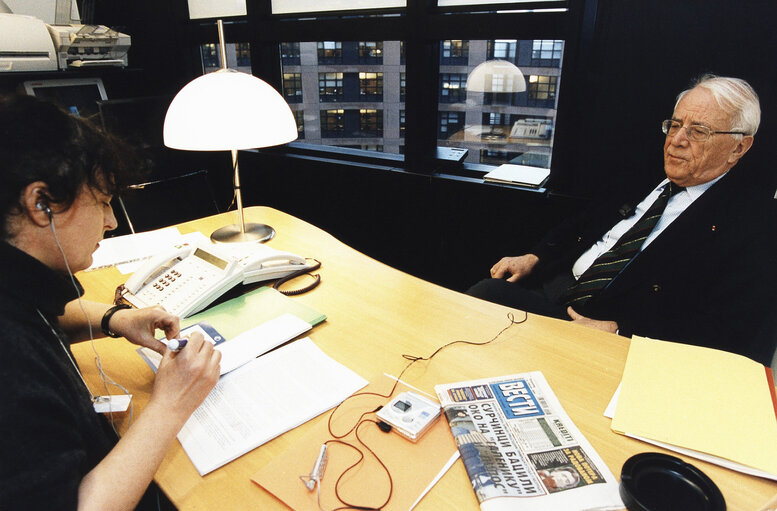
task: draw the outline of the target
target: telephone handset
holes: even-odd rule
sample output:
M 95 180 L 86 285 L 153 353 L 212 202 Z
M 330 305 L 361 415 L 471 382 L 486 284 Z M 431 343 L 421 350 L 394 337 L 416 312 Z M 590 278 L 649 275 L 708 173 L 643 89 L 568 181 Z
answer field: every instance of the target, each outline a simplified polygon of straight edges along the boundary
M 182 243 L 153 257 L 131 276 L 117 292 L 117 298 L 138 308 L 156 305 L 162 305 L 169 312 L 183 318 L 200 311 L 220 296 L 241 282 L 245 284 L 280 278 L 309 267 L 305 259 L 295 254 L 276 250 L 264 245 L 252 244 L 229 246 L 213 245 L 201 243 Z

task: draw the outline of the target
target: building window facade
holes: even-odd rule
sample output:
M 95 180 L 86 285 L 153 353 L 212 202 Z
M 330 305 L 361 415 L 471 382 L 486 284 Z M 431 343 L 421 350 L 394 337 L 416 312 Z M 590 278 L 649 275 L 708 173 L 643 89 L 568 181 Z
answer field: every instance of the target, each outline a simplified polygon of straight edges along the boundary
M 531 65 L 541 67 L 560 67 L 564 44 L 564 40 L 534 40 L 532 44 L 532 48 Z
M 376 109 L 360 109 L 360 136 L 369 137 L 383 137 L 383 111 Z
M 360 96 L 363 101 L 383 101 L 383 73 L 367 72 L 359 72 L 359 80 Z
M 440 81 L 439 102 L 448 104 L 453 103 L 462 103 L 466 102 L 467 94 L 466 86 L 467 78 L 467 74 L 463 73 L 440 73 Z
M 343 87 L 343 73 L 332 72 L 330 73 L 319 73 L 319 100 L 322 102 L 337 102 L 342 101 L 344 92 Z
M 439 112 L 439 123 L 438 138 L 444 140 L 449 138 L 456 133 L 464 129 L 464 124 L 465 116 L 464 112 L 442 111 L 444 112 Z
M 345 133 L 345 111 L 342 109 L 336 109 L 334 110 L 322 110 L 320 114 L 321 124 L 321 131 L 322 137 L 331 138 L 343 137 Z
M 303 100 L 302 81 L 302 77 L 301 73 L 283 73 L 283 87 L 284 99 L 289 103 L 301 103 Z
M 358 47 L 359 63 L 372 64 L 382 64 L 383 60 L 383 41 L 360 41 Z
M 282 64 L 285 65 L 300 65 L 300 42 L 285 42 L 280 44 L 280 49 Z
M 528 80 L 527 87 L 529 102 L 529 106 L 551 106 L 555 105 L 557 86 L 557 76 L 551 76 L 531 75 Z
M 469 53 L 469 40 L 444 40 L 441 44 L 440 58 L 443 65 L 465 65 L 468 63 Z
M 342 42 L 336 41 L 323 41 L 317 43 L 317 55 L 319 64 L 342 64 L 343 58 Z

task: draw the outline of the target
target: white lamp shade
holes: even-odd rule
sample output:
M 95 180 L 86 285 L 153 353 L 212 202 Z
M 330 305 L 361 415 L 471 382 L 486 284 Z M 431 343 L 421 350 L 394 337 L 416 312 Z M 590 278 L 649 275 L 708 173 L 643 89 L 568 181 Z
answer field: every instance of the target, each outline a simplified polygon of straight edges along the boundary
M 526 85 L 524 77 L 519 68 L 510 62 L 503 60 L 489 60 L 478 65 L 469 75 L 467 79 L 467 90 L 475 92 L 506 93 L 511 93 L 522 92 L 526 90 Z
M 275 146 L 296 140 L 298 133 L 293 113 L 281 95 L 271 86 L 255 76 L 228 69 L 223 69 L 196 78 L 179 91 L 168 108 L 163 129 L 164 144 L 170 148 L 200 151 L 235 150 Z

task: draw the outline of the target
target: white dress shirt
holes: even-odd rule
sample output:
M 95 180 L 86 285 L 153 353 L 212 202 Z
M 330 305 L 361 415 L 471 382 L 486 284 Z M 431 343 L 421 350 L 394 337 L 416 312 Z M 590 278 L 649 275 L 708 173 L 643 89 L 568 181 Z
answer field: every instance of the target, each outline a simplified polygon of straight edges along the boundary
M 643 201 L 638 204 L 633 215 L 620 221 L 597 242 L 577 259 L 572 269 L 573 274 L 576 280 L 591 266 L 596 259 L 614 246 L 620 238 L 624 234 L 638 221 L 656 200 L 669 180 L 665 178 Z M 720 176 L 706 183 L 688 187 L 672 196 L 669 200 L 662 216 L 641 247 L 640 251 L 646 247 L 689 206 L 709 188 L 723 176 Z

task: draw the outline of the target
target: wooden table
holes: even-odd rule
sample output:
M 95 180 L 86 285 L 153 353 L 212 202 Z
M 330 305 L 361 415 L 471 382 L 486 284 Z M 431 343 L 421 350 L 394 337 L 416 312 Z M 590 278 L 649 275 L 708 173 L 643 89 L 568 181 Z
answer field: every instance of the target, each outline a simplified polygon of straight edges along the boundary
M 523 313 L 454 292 L 393 269 L 358 252 L 314 226 L 271 208 L 253 207 L 245 209 L 246 221 L 268 223 L 278 231 L 270 246 L 321 260 L 322 284 L 312 292 L 293 298 L 326 314 L 328 320 L 311 331 L 310 338 L 329 355 L 368 379 L 383 372 L 398 375 L 407 363 L 402 354 L 427 356 L 440 346 L 455 340 L 488 341 L 509 324 L 508 312 L 523 318 Z M 662 449 L 612 432 L 603 412 L 620 380 L 630 342 L 626 338 L 531 314 L 526 322 L 513 326 L 488 346 L 453 345 L 440 352 L 433 360 L 414 364 L 402 379 L 434 395 L 434 384 L 541 370 L 566 411 L 617 477 L 625 460 L 635 453 Z M 175 442 L 156 475 L 157 482 L 180 509 L 286 509 L 282 503 L 249 480 L 255 472 L 301 437 L 318 418 L 269 442 L 205 477 L 200 477 L 179 444 Z M 153 373 L 135 352 L 135 346 L 125 341 L 105 338 L 94 342 L 106 372 L 132 392 L 136 415 L 147 402 L 153 385 Z M 743 474 L 688 458 L 718 484 L 731 510 L 757 510 L 777 493 L 777 483 Z M 479 509 L 461 460 L 457 462 L 419 505 L 419 510 Z M 114 268 L 78 274 L 89 299 L 111 302 L 115 287 L 127 279 Z M 73 350 L 94 393 L 105 393 L 98 379 L 91 343 L 80 343 Z M 227 213 L 179 225 L 181 233 L 199 230 L 208 234 L 218 227 L 235 221 L 235 213 Z M 118 421 L 119 431 L 127 429 L 127 418 Z

